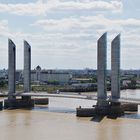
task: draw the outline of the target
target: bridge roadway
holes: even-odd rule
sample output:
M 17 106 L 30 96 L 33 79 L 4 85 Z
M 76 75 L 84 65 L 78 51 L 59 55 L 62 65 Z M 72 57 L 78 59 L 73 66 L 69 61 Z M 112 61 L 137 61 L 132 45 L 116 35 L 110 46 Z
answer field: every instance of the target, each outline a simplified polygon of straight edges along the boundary
M 16 93 L 15 95 L 16 97 L 25 96 L 41 97 L 52 97 L 67 98 L 80 99 L 93 100 L 97 100 L 97 95 L 83 95 L 76 93 L 62 93 L 64 92 L 57 94 L 58 93 L 54 93 L 40 92 L 42 93 L 36 92 L 31 92 L 27 93 Z M 109 95 L 106 100 L 106 101 L 110 102 L 121 103 L 129 103 L 136 104 L 140 105 L 140 99 L 134 98 L 126 98 L 122 97 L 119 99 L 111 99 L 111 98 Z M 2 96 L 6 97 L 9 95 L 2 93 L 0 93 L 1 98 Z
M 97 96 L 95 95 L 90 96 L 88 95 L 81 95 L 77 93 L 58 93 L 60 94 L 54 93 L 35 93 L 32 92 L 28 93 L 24 93 L 16 94 L 16 96 L 27 96 L 42 97 L 52 97 L 67 98 L 82 99 L 97 100 Z

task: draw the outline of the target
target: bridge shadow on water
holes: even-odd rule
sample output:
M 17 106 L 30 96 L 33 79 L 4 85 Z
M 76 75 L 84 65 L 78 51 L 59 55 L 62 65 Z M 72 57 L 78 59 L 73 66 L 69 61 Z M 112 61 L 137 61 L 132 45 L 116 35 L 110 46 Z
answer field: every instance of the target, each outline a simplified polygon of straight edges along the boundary
M 99 115 L 95 115 L 95 117 L 94 115 L 90 121 L 96 122 L 100 122 L 106 117 L 109 119 L 116 119 L 120 116 L 114 115 L 109 115 L 105 116 Z
M 96 115 L 93 117 L 92 118 L 90 121 L 97 122 L 101 122 L 104 118 L 106 116 Z

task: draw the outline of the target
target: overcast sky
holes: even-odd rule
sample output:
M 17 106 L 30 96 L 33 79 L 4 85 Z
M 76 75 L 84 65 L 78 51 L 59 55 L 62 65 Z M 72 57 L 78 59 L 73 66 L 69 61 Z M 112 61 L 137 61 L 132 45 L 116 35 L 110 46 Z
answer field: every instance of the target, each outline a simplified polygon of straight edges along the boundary
M 23 39 L 27 40 L 32 47 L 32 69 L 39 65 L 43 68 L 47 69 L 52 68 L 64 68 L 81 69 L 86 67 L 96 69 L 97 61 L 97 40 L 104 32 L 108 31 L 108 60 L 107 64 L 110 69 L 110 45 L 111 41 L 117 34 L 121 33 L 121 69 L 140 69 L 140 4 L 140 0 L 19 0 L 0 0 L 0 68 L 7 68 L 8 62 L 8 38 L 10 38 L 15 42 L 17 49 L 17 69 L 23 69 Z

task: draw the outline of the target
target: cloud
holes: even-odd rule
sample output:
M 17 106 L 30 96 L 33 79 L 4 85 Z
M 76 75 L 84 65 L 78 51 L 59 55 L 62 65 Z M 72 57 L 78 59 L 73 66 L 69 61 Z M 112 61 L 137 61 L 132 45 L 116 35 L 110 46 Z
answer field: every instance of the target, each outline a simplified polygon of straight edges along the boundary
M 108 47 L 110 50 L 110 42 L 118 33 L 122 33 L 121 39 L 122 47 L 122 53 L 127 50 L 126 54 L 123 57 L 127 58 L 129 62 L 130 58 L 126 57 L 129 56 L 132 48 L 137 51 L 132 51 L 138 55 L 137 49 L 140 43 L 139 33 L 140 31 L 140 19 L 130 18 L 121 19 L 117 16 L 118 18 L 110 16 L 110 13 L 117 12 L 122 10 L 122 5 L 121 1 L 114 1 L 106 2 L 108 1 L 86 0 L 52 0 L 46 1 L 41 0 L 35 3 L 32 2 L 24 4 L 19 3 L 15 4 L 0 4 L 0 12 L 4 12 L 12 14 L 21 15 L 28 15 L 28 19 L 30 15 L 39 16 L 26 22 L 26 27 L 19 24 L 16 29 L 15 27 L 10 30 L 8 26 L 8 21 L 4 20 L 0 20 L 0 37 L 6 38 L 5 40 L 1 40 L 0 44 L 3 48 L 3 53 L 1 59 L 4 63 L 5 54 L 7 54 L 7 50 L 5 50 L 5 46 L 7 46 L 7 37 L 11 37 L 17 46 L 18 64 L 17 62 L 18 67 L 22 67 L 21 65 L 21 61 L 23 54 L 23 39 L 28 40 L 32 47 L 33 66 L 40 64 L 47 67 L 75 67 L 73 68 L 79 67 L 83 68 L 84 67 L 96 67 L 97 39 L 106 31 L 108 31 Z M 52 12 L 53 14 L 43 18 L 39 15 L 45 15 Z M 11 27 L 13 27 L 13 24 L 17 21 L 15 20 L 9 22 Z M 70 11 L 74 11 L 67 16 L 63 15 Z M 93 11 L 96 14 L 90 14 L 89 10 Z M 80 11 L 88 11 L 87 14 L 84 14 Z M 36 19 L 38 20 L 35 23 L 30 23 Z M 76 16 L 78 10 L 80 14 Z M 50 60 L 46 61 L 46 65 L 43 60 Z M 97 14 L 96 11 L 99 11 L 100 14 Z M 62 16 L 58 13 L 62 12 Z M 106 15 L 104 13 L 107 11 Z M 30 24 L 32 26 L 27 26 Z
M 8 35 L 9 34 L 8 21 L 9 20 L 0 20 L 0 36 L 3 37 Z
M 97 0 L 93 1 L 65 1 L 67 0 L 63 1 L 64 2 L 58 0 L 57 2 L 55 1 L 52 2 L 52 0 L 48 0 L 50 1 L 48 2 L 50 5 L 50 9 L 57 10 L 91 10 L 104 11 L 108 10 L 106 11 L 121 11 L 123 6 L 122 3 L 123 2 L 113 1 L 108 2 L 101 0 L 103 1 L 95 1 Z
M 110 56 L 110 44 L 113 38 L 119 33 L 121 33 L 122 54 L 126 50 L 130 51 L 132 47 L 134 50 L 139 47 L 140 41 L 139 33 L 140 31 L 140 20 L 134 18 L 122 19 L 116 19 L 106 18 L 106 17 L 102 15 L 99 15 L 95 16 L 82 16 L 78 18 L 75 17 L 59 19 L 49 19 L 39 20 L 35 22 L 32 26 L 39 27 L 43 29 L 44 29 L 44 31 L 42 35 L 40 35 L 41 40 L 37 40 L 39 39 L 33 37 L 32 39 L 34 40 L 34 45 L 38 44 L 42 50 L 38 51 L 43 53 L 47 52 L 51 57 L 51 55 L 68 57 L 70 53 L 74 59 L 77 55 L 82 58 L 83 57 L 85 53 L 85 58 L 87 61 L 94 56 L 92 55 L 96 56 L 97 42 L 98 38 L 106 31 L 108 32 L 108 47 L 109 51 L 108 56 Z M 126 53 L 123 57 L 123 63 L 126 62 L 124 58 L 125 58 L 129 59 Z M 94 59 L 96 60 L 95 56 Z
M 82 16 L 78 18 L 72 17 L 68 18 L 56 19 L 49 19 L 39 20 L 32 24 L 30 25 L 33 26 L 42 28 L 48 32 L 53 32 L 57 33 L 58 32 L 67 33 L 71 32 L 72 33 L 76 33 L 81 32 L 79 33 L 85 32 L 89 32 L 89 31 L 93 32 L 93 29 L 96 30 L 102 31 L 103 30 L 115 32 L 121 32 L 125 30 L 127 31 L 127 29 L 131 29 L 131 31 L 137 27 L 138 28 L 140 28 L 140 20 L 132 18 L 124 19 L 111 19 L 104 17 L 106 16 L 100 15 L 96 15 L 98 16 Z
M 108 38 L 110 42 L 118 33 L 122 33 L 122 43 L 126 46 L 138 46 L 140 43 L 139 35 L 140 29 L 140 20 L 132 18 L 126 19 L 109 19 L 102 15 L 98 15 L 96 16 L 82 16 L 78 18 L 74 17 L 58 19 L 49 19 L 39 20 L 37 21 L 33 24 L 31 24 L 31 27 L 34 31 L 34 27 L 38 29 L 38 27 L 44 29 L 44 31 L 41 31 L 37 33 L 18 32 L 15 29 L 14 34 L 8 27 L 8 21 L 6 20 L 1 20 L 0 23 L 0 31 L 1 29 L 0 36 L 3 37 L 9 37 L 14 39 L 17 40 L 17 39 L 21 41 L 24 39 L 26 39 L 34 43 L 35 46 L 39 45 L 40 46 L 50 46 L 52 47 L 57 46 L 58 48 L 62 46 L 65 46 L 69 48 L 76 45 L 78 48 L 78 44 L 80 46 L 87 46 L 94 43 L 93 47 L 94 46 L 96 45 L 96 42 L 103 32 L 108 31 L 109 33 Z
M 121 11 L 123 6 L 121 1 L 114 1 L 106 2 L 102 0 L 103 1 L 71 1 L 73 0 L 68 1 L 64 0 L 65 1 L 57 0 L 49 0 L 45 2 L 43 1 L 38 0 L 38 1 L 34 3 L 32 2 L 28 3 L 24 3 L 10 4 L 0 3 L 0 12 L 6 12 L 10 14 L 23 15 L 30 15 L 34 16 L 45 15 L 50 12 L 63 11 L 71 11 L 76 10 L 74 11 L 84 10 L 101 11 L 111 11 L 116 12 Z
M 40 2 L 35 2 L 37 3 L 28 3 L 24 4 L 20 3 L 16 4 L 2 4 L 1 2 L 0 7 L 0 12 L 6 12 L 11 14 L 22 15 L 29 15 L 27 16 L 31 15 L 35 15 L 33 16 L 38 15 L 40 15 L 45 14 L 46 10 L 46 4 L 44 4 Z

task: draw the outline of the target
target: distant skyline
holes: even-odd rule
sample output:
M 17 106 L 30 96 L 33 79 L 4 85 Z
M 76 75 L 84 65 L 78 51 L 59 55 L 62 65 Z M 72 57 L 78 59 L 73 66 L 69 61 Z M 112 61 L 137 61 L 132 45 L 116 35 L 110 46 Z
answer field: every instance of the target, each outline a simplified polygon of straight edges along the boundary
M 97 40 L 104 32 L 108 32 L 108 61 L 107 66 L 110 70 L 110 47 L 111 41 L 117 34 L 121 33 L 121 69 L 140 69 L 140 65 L 139 61 L 140 55 L 140 5 L 140 0 L 19 0 L 0 0 L 0 69 L 7 68 L 8 64 L 8 38 L 12 39 L 16 45 L 17 53 L 17 62 L 16 66 L 18 70 L 23 68 L 23 40 L 27 40 L 32 47 L 32 69 L 39 65 L 43 68 L 48 69 L 78 69 L 89 68 L 96 69 L 97 61 Z

